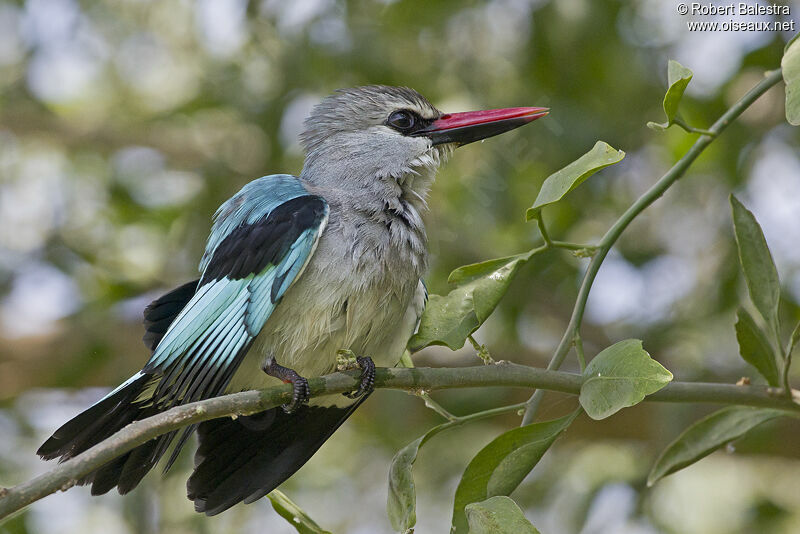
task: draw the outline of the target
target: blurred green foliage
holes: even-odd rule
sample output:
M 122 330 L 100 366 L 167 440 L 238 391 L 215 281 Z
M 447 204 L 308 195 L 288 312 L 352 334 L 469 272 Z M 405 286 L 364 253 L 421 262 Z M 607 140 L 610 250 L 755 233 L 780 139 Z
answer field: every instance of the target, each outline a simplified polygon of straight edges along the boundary
M 459 265 L 525 252 L 541 241 L 536 225 L 523 220 L 545 178 L 604 140 L 628 156 L 590 180 L 544 213 L 552 239 L 594 243 L 629 204 L 688 148 L 695 137 L 675 128 L 659 133 L 646 128 L 646 120 L 660 116 L 670 57 L 695 72 L 677 115 L 694 127 L 705 128 L 780 60 L 788 35 L 768 33 L 689 33 L 673 2 L 563 0 L 419 1 L 334 0 L 266 1 L 0 0 L 0 400 L 0 486 L 16 483 L 45 468 L 33 454 L 44 435 L 99 396 L 92 387 L 112 387 L 139 368 L 148 355 L 139 342 L 141 309 L 159 292 L 193 277 L 215 208 L 251 178 L 276 172 L 298 172 L 303 162 L 296 138 L 309 107 L 336 88 L 371 83 L 412 86 L 446 111 L 525 105 L 550 106 L 552 114 L 528 127 L 458 151 L 438 176 L 426 217 L 433 260 L 428 285 L 432 293 L 447 294 L 446 274 Z M 587 309 L 583 343 L 588 357 L 624 337 L 642 339 L 649 353 L 683 380 L 733 381 L 753 371 L 738 358 L 734 325 L 737 306 L 746 300 L 727 199 L 732 190 L 757 215 L 781 278 L 781 324 L 793 324 L 800 316 L 800 181 L 799 134 L 784 122 L 784 96 L 778 88 L 766 94 L 704 154 L 685 177 L 630 227 L 602 268 Z M 800 469 L 797 450 L 775 445 L 799 442 L 797 425 L 772 425 L 736 444 L 737 455 L 718 454 L 645 490 L 646 473 L 656 453 L 707 408 L 641 405 L 596 424 L 580 418 L 513 496 L 541 532 L 794 532 L 800 530 L 800 498 L 794 488 Z M 392 454 L 440 421 L 415 398 L 396 392 L 379 392 L 284 489 L 323 527 L 334 532 L 390 532 L 385 512 L 386 475 Z M 2 527 L 0 532 L 292 532 L 265 500 L 210 519 L 194 514 L 183 487 L 192 459 L 187 455 L 164 480 L 153 474 L 131 496 L 92 498 L 81 488 L 47 498 Z M 546 363 L 567 322 L 585 259 L 553 249 L 519 269 L 511 290 L 476 336 L 496 358 L 537 365 Z M 449 522 L 455 484 L 472 455 L 519 419 L 510 417 L 469 425 L 430 440 L 416 462 L 418 532 L 443 532 Z M 528 392 L 491 390 L 441 393 L 439 400 L 457 414 L 527 398 Z M 476 364 L 475 350 L 431 347 L 415 356 L 417 365 Z M 576 402 L 552 395 L 541 412 L 548 419 L 568 412 Z

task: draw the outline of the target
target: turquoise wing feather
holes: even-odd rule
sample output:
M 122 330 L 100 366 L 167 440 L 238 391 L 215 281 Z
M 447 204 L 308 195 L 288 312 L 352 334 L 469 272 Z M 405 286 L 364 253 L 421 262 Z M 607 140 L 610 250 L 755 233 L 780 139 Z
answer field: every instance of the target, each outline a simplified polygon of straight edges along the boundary
M 296 178 L 288 175 L 274 175 L 255 180 L 219 208 L 200 267 L 202 274 L 196 293 L 167 330 L 143 371 L 155 379 L 150 402 L 163 408 L 221 394 L 255 338 L 287 290 L 299 275 L 309 259 L 327 222 L 328 206 L 322 198 L 309 193 Z

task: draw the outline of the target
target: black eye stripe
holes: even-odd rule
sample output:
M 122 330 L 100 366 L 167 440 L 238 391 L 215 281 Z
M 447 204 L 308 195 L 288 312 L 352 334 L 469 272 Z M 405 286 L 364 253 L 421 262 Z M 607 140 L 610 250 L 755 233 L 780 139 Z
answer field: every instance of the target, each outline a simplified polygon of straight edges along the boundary
M 430 119 L 424 119 L 412 110 L 403 109 L 397 110 L 390 113 L 385 123 L 388 126 L 396 130 L 404 135 L 408 135 L 426 127 L 433 121 Z

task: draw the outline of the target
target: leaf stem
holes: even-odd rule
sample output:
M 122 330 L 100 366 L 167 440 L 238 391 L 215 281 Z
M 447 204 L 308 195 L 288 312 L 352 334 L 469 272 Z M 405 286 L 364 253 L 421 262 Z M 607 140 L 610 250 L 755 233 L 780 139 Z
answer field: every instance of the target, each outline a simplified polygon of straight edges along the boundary
M 441 425 L 442 429 L 448 428 L 479 420 L 520 410 L 524 408 L 525 402 L 494 408 L 458 417 L 448 423 Z
M 628 208 L 604 235 L 599 244 L 595 255 L 590 262 L 584 275 L 568 326 L 547 367 L 552 370 L 560 368 L 568 352 L 575 334 L 580 328 L 591 287 L 605 258 L 622 233 L 637 216 L 660 197 L 680 178 L 684 175 L 690 166 L 715 138 L 747 108 L 768 90 L 782 80 L 782 74 L 780 68 L 766 73 L 765 77 L 722 115 L 709 130 L 708 134 L 701 135 L 679 161 Z M 530 398 L 521 425 L 531 424 L 535 416 L 543 394 L 543 390 L 537 390 Z
M 792 392 L 789 375 L 790 368 L 792 361 L 792 356 L 795 348 L 800 338 L 800 322 L 795 327 L 791 335 L 783 360 L 782 377 L 782 382 L 784 391 L 791 399 Z
M 579 251 L 586 251 L 588 255 L 593 254 L 597 247 L 592 245 L 560 241 L 551 241 L 549 245 L 553 248 L 559 248 L 568 250 Z
M 537 225 L 545 245 L 548 249 L 552 246 L 552 242 L 543 219 L 541 211 L 536 212 L 536 219 Z
M 468 339 L 476 351 L 478 357 L 483 361 L 484 365 L 488 365 L 496 362 L 492 357 L 486 346 L 477 342 L 471 333 L 468 337 Z
M 424 402 L 426 406 L 434 411 L 450 422 L 458 420 L 459 418 L 441 406 L 438 402 L 434 401 L 426 391 L 422 390 L 416 392 L 416 396 L 420 397 Z
M 784 362 L 782 373 L 782 381 L 784 392 L 791 398 L 792 391 L 789 376 L 789 372 L 792 359 L 792 352 L 787 352 Z
M 544 243 L 541 248 L 545 250 L 552 248 L 558 248 L 576 251 L 586 251 L 587 256 L 593 254 L 597 247 L 590 245 L 561 241 L 556 241 L 552 240 L 544 222 L 542 212 L 538 211 L 535 216 L 536 222 Z
M 426 438 L 423 443 L 427 441 L 434 436 L 443 431 L 471 422 L 524 409 L 526 402 L 489 409 L 455 418 L 430 429 L 426 434 Z
M 705 129 L 696 128 L 689 125 L 682 120 L 677 117 L 673 119 L 672 123 L 680 127 L 687 132 L 696 134 L 707 135 L 712 137 L 716 137 L 717 133 L 711 130 Z
M 573 340 L 581 372 L 582 374 L 586 368 L 586 361 L 583 347 L 582 338 L 579 331 L 576 330 Z

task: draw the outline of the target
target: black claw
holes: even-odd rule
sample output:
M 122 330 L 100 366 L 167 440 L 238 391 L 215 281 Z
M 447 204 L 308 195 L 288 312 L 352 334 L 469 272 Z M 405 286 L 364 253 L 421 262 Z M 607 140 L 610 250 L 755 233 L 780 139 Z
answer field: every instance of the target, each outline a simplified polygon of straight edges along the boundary
M 310 394 L 310 390 L 307 379 L 301 376 L 295 371 L 289 368 L 279 365 L 274 358 L 269 358 L 262 367 L 262 370 L 268 375 L 279 379 L 285 382 L 293 384 L 293 395 L 290 403 L 281 405 L 283 409 L 288 415 L 294 412 L 309 401 Z
M 349 398 L 354 399 L 370 394 L 374 389 L 374 384 L 376 369 L 374 363 L 370 357 L 357 357 L 356 361 L 362 370 L 360 385 L 356 391 L 349 393 L 343 393 L 343 395 Z
M 298 380 L 293 383 L 294 388 L 292 401 L 290 403 L 282 405 L 282 408 L 288 415 L 294 412 L 304 404 L 308 403 L 310 395 L 310 390 L 307 379 L 298 375 Z

